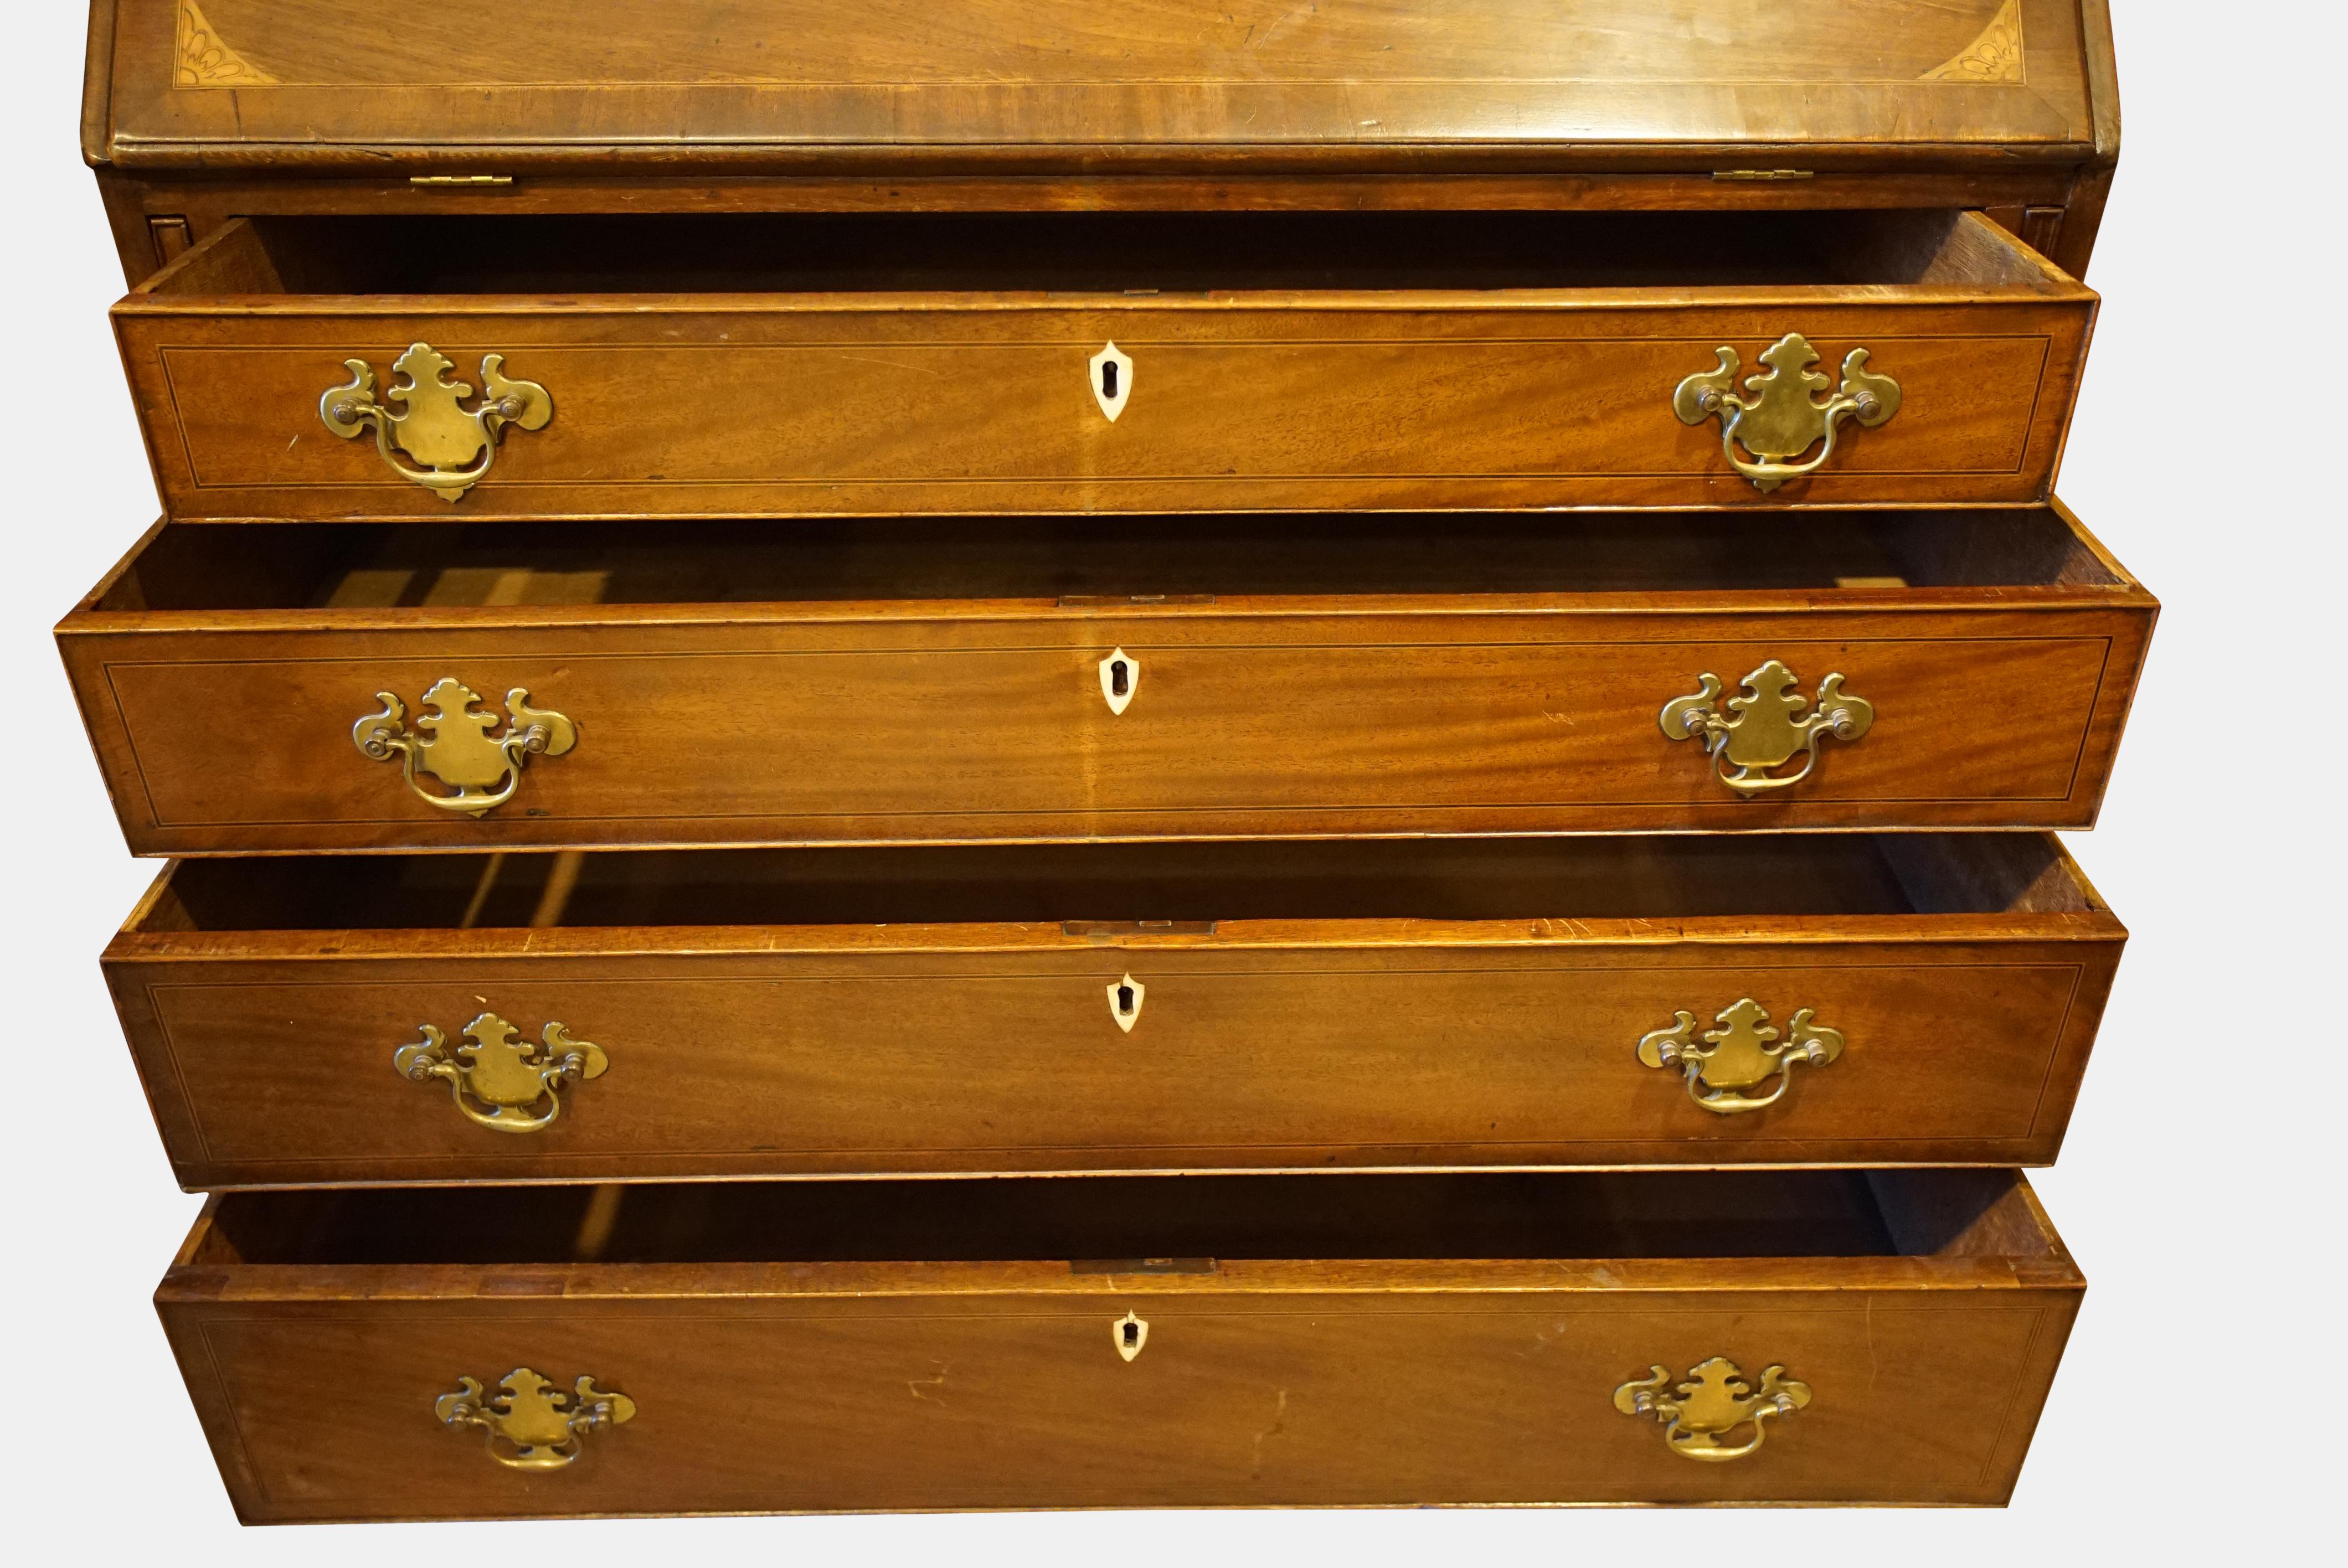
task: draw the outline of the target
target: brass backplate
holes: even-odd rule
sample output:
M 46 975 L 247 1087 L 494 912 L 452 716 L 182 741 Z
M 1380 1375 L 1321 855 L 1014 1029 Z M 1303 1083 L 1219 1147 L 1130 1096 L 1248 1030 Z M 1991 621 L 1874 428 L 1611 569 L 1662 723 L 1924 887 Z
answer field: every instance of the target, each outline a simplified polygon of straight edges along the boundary
M 505 376 L 503 355 L 489 354 L 480 361 L 481 401 L 468 408 L 475 388 L 449 378 L 455 364 L 427 343 L 416 342 L 392 366 L 398 380 L 378 398 L 377 374 L 367 360 L 354 358 L 344 362 L 349 379 L 324 391 L 319 405 L 321 419 L 335 436 L 352 440 L 372 429 L 382 460 L 403 477 L 455 504 L 490 471 L 506 425 L 531 432 L 544 428 L 553 417 L 553 400 L 542 385 Z
M 1742 358 L 1732 345 L 1717 346 L 1715 368 L 1685 377 L 1673 391 L 1673 408 L 1682 422 L 1694 426 L 1713 416 L 1721 420 L 1723 450 L 1730 464 L 1765 493 L 1818 470 L 1834 455 L 1838 429 L 1847 419 L 1867 427 L 1882 425 L 1898 411 L 1902 395 L 1897 381 L 1867 369 L 1870 350 L 1852 348 L 1843 360 L 1840 384 L 1809 369 L 1821 356 L 1802 333 L 1788 333 L 1759 355 L 1764 368 L 1736 385 Z M 1821 446 L 1816 456 L 1802 462 L 1790 461 L 1815 446 Z
M 579 726 L 563 713 L 530 705 L 529 690 L 517 687 L 507 692 L 504 733 L 492 735 L 501 721 L 494 714 L 478 710 L 480 695 L 453 677 L 444 677 L 423 694 L 420 713 L 410 726 L 405 703 L 391 692 L 375 693 L 380 711 L 362 716 L 352 728 L 353 743 L 362 753 L 376 761 L 400 760 L 407 784 L 416 796 L 434 807 L 479 816 L 510 799 L 520 784 L 525 762 L 532 755 L 561 756 L 578 744 Z M 448 793 L 427 790 L 418 782 L 418 774 L 427 774 L 451 787 Z
M 1811 1008 L 1796 1010 L 1784 1031 L 1769 1024 L 1769 1013 L 1748 996 L 1716 1014 L 1715 1028 L 1697 1037 L 1695 1015 L 1684 1009 L 1676 1011 L 1673 1025 L 1644 1034 L 1634 1048 L 1638 1060 L 1649 1067 L 1678 1070 L 1684 1074 L 1689 1097 L 1701 1108 L 1720 1114 L 1756 1112 L 1774 1104 L 1787 1093 L 1793 1067 L 1806 1063 L 1822 1066 L 1839 1059 L 1846 1042 L 1840 1031 L 1815 1023 Z M 1740 1092 L 1776 1078 L 1777 1086 L 1766 1095 L 1748 1096 Z
M 1809 776 L 1826 738 L 1854 742 L 1869 733 L 1876 714 L 1872 704 L 1843 691 L 1844 674 L 1831 672 L 1821 682 L 1814 702 L 1793 690 L 1797 678 L 1785 663 L 1770 658 L 1743 679 L 1744 694 L 1721 702 L 1725 683 L 1711 671 L 1698 675 L 1699 692 L 1667 702 L 1657 718 L 1662 732 L 1672 740 L 1700 740 L 1720 782 L 1739 794 L 1750 796 L 1789 788 Z M 1790 774 L 1774 772 L 1798 755 L 1802 766 Z
M 537 1041 L 522 1041 L 515 1026 L 493 1012 L 484 1011 L 463 1028 L 461 1041 L 452 1044 L 439 1029 L 429 1023 L 419 1026 L 423 1040 L 395 1051 L 395 1069 L 418 1083 L 438 1079 L 448 1083 L 457 1107 L 469 1121 L 495 1131 L 516 1132 L 540 1132 L 555 1122 L 563 1106 L 562 1091 L 572 1082 L 602 1077 L 610 1065 L 605 1052 L 593 1042 L 573 1040 L 560 1020 L 545 1024 Z
M 491 1455 L 501 1465 L 519 1470 L 541 1471 L 562 1468 L 578 1459 L 585 1436 L 598 1428 L 623 1424 L 634 1417 L 637 1406 L 626 1395 L 596 1389 L 592 1377 L 581 1375 L 567 1394 L 529 1367 L 520 1367 L 499 1379 L 498 1392 L 486 1394 L 482 1383 L 469 1375 L 458 1378 L 459 1389 L 435 1400 L 435 1414 L 448 1427 L 483 1431 Z
M 1781 1364 L 1766 1367 L 1757 1389 L 1750 1386 L 1735 1362 L 1715 1356 L 1691 1368 L 1686 1380 L 1674 1385 L 1663 1364 L 1653 1365 L 1649 1377 L 1627 1382 L 1614 1390 L 1613 1404 L 1623 1414 L 1649 1417 L 1663 1425 L 1670 1451 L 1696 1461 L 1719 1462 L 1738 1459 L 1760 1450 L 1766 1439 L 1767 1422 L 1808 1406 L 1814 1398 L 1809 1385 L 1786 1378 Z M 1725 1440 L 1744 1428 L 1750 1433 L 1740 1444 Z

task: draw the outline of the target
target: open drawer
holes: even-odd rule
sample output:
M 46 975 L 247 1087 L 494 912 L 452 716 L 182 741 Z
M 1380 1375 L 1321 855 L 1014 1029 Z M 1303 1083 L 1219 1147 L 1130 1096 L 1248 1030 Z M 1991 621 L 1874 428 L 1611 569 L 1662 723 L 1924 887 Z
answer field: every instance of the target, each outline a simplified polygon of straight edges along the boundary
M 186 1186 L 827 1174 L 1653 1164 L 2049 1163 L 2057 1151 L 2127 934 L 2052 837 L 2017 835 L 1833 835 L 641 853 L 208 860 L 173 866 L 107 950 L 104 966 L 177 1174 Z
M 1910 826 L 2081 827 L 2094 821 L 2157 606 L 2060 507 L 1825 514 L 1795 530 L 1700 513 L 1659 528 L 1636 515 L 1251 518 L 852 521 L 776 530 L 756 522 L 675 522 L 652 534 L 623 525 L 161 527 L 60 626 L 59 640 L 129 842 L 143 854 L 545 846 Z
M 117 306 L 115 322 L 169 515 L 179 519 L 348 519 L 1615 507 L 1759 507 L 2032 502 L 2048 497 L 2096 306 L 2094 294 L 1978 213 L 1931 210 L 1848 212 L 1131 213 L 251 219 L 230 222 Z
M 240 1517 L 258 1522 L 900 1509 L 1674 1501 L 2002 1503 L 2010 1493 L 2084 1291 L 2084 1279 L 2016 1172 L 1282 1177 L 233 1194 L 210 1204 L 156 1297 Z

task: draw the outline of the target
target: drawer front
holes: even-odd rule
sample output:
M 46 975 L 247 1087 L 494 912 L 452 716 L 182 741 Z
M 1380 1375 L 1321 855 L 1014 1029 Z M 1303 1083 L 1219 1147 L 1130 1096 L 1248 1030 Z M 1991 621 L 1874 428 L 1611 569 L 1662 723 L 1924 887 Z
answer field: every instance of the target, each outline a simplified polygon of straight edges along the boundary
M 693 1296 L 690 1271 L 673 1270 L 685 1300 L 324 1302 L 300 1307 L 166 1301 L 163 1315 L 240 1510 L 248 1521 L 815 1510 L 1712 1501 L 1997 1502 L 2009 1492 L 2076 1306 L 2071 1290 L 1556 1291 L 1276 1294 L 1205 1287 L 1164 1294 L 1147 1279 L 1086 1293 L 747 1301 Z M 1725 1462 L 1696 1463 L 1671 1450 L 1660 1422 L 1616 1409 L 1615 1390 L 1662 1366 L 1674 1376 L 1719 1356 L 1753 1381 L 1772 1366 L 1806 1386 L 1809 1403 L 1769 1425 L 1760 1447 Z M 527 1367 L 569 1389 L 579 1376 L 633 1401 L 630 1419 L 588 1432 L 571 1463 L 535 1471 L 499 1464 L 483 1435 L 434 1420 L 437 1398 Z M 1125 1360 L 1112 1330 L 1128 1313 L 1148 1326 L 1138 1354 Z
M 1066 952 L 649 957 L 564 959 L 108 964 L 117 996 L 180 1181 L 191 1186 L 478 1179 L 1306 1167 L 2051 1162 L 2058 1146 L 2119 953 L 2107 940 L 1753 946 L 1674 950 L 1627 948 L 1205 950 L 1201 946 Z M 428 1026 L 458 1050 L 469 1027 L 492 1057 L 510 1047 L 542 1063 L 572 1041 L 591 1041 L 609 1064 L 598 1076 L 536 1088 L 496 1127 L 472 1079 L 404 1076 Z M 1836 1052 L 1733 1087 L 1739 1046 L 1798 1050 L 1810 1040 Z M 1688 1047 L 1720 1033 L 1733 1054 L 1694 1081 L 1660 1048 L 1684 1015 Z
M 2030 501 L 2048 495 L 2092 315 L 2092 299 L 1859 303 L 1816 300 L 1673 308 L 1670 291 L 1622 290 L 1599 303 L 1537 293 L 1498 307 L 1473 296 L 1374 295 L 1348 309 L 1189 296 L 1073 309 L 1023 296 L 935 296 L 920 308 L 844 302 L 837 295 L 601 308 L 486 295 L 462 314 L 356 313 L 294 296 L 280 311 L 124 308 L 118 331 L 170 515 L 185 519 L 488 518 L 1269 509 L 1754 506 Z M 1793 331 L 1810 338 L 1829 370 L 1858 346 L 1901 388 L 1897 415 L 1871 429 L 1846 420 L 1818 472 L 1765 494 L 1730 466 L 1715 418 L 1692 426 L 1673 413 L 1674 388 L 1732 345 L 1746 364 Z M 455 504 L 394 472 L 372 438 L 339 439 L 320 421 L 320 399 L 364 359 L 388 387 L 394 359 L 427 342 L 471 385 L 486 355 L 550 395 L 551 423 L 507 430 L 488 474 Z M 1095 359 L 1114 346 L 1125 368 L 1109 400 Z
M 2087 826 L 2094 819 L 2150 623 L 2148 609 L 1865 615 L 1480 614 L 1467 599 L 1447 613 L 1338 616 L 1231 611 L 1093 620 L 1069 612 L 794 623 L 439 630 L 67 635 L 64 646 L 128 835 L 139 853 L 632 844 L 711 844 L 1832 826 Z M 527 758 L 510 800 L 476 816 L 416 797 L 450 790 L 355 749 L 352 728 L 388 692 L 429 723 L 421 699 L 446 678 L 480 693 L 490 723 L 510 689 L 575 723 L 579 743 L 564 755 Z M 1872 712 L 1864 733 L 1819 735 L 1807 773 L 1788 787 L 1737 788 L 1731 759 L 1665 733 L 1659 715 L 1713 675 L 1725 702 L 1776 661 L 1807 714 L 1825 711 L 1828 676 Z M 1803 773 L 1797 748 L 1753 779 Z

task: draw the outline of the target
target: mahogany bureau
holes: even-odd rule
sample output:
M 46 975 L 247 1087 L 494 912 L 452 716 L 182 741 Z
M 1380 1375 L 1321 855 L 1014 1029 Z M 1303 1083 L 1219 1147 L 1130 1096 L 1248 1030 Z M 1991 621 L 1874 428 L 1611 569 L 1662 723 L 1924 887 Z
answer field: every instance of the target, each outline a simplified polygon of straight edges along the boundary
M 1645 0 L 849 5 L 831 0 L 524 0 L 366 13 L 329 0 L 95 0 L 83 135 L 130 284 L 114 319 L 164 515 L 57 628 L 60 648 L 131 851 L 172 857 L 102 959 L 174 1172 L 211 1198 L 156 1299 L 239 1517 L 251 1522 L 1001 1507 L 1724 1501 L 1999 1503 L 2010 1495 L 2085 1284 L 2018 1168 L 2055 1159 L 2127 934 L 2052 833 L 2093 825 L 2158 606 L 2052 489 L 2097 302 L 2081 282 L 2117 154 L 2118 109 L 2102 0 L 1727 0 L 1698 28 Z

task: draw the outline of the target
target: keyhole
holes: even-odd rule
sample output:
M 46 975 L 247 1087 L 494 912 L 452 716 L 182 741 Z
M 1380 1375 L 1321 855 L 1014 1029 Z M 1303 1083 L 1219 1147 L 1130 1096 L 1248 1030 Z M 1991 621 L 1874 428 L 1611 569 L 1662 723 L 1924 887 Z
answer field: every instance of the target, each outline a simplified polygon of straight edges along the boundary
M 1139 1328 L 1138 1323 L 1130 1321 L 1120 1324 L 1123 1342 L 1127 1347 L 1138 1348 L 1139 1341 Z
M 1138 661 L 1118 646 L 1104 657 L 1097 665 L 1097 679 L 1102 694 L 1112 714 L 1121 714 L 1134 699 L 1139 677 Z
M 1113 423 L 1118 418 L 1132 390 L 1130 377 L 1127 373 L 1133 368 L 1133 362 L 1111 342 L 1089 358 L 1088 364 L 1095 374 L 1091 391 L 1102 414 Z
M 1112 1020 L 1121 1031 L 1130 1033 L 1137 1026 L 1138 1016 L 1145 1000 L 1145 988 L 1128 973 L 1105 989 L 1107 999 L 1111 1006 Z

